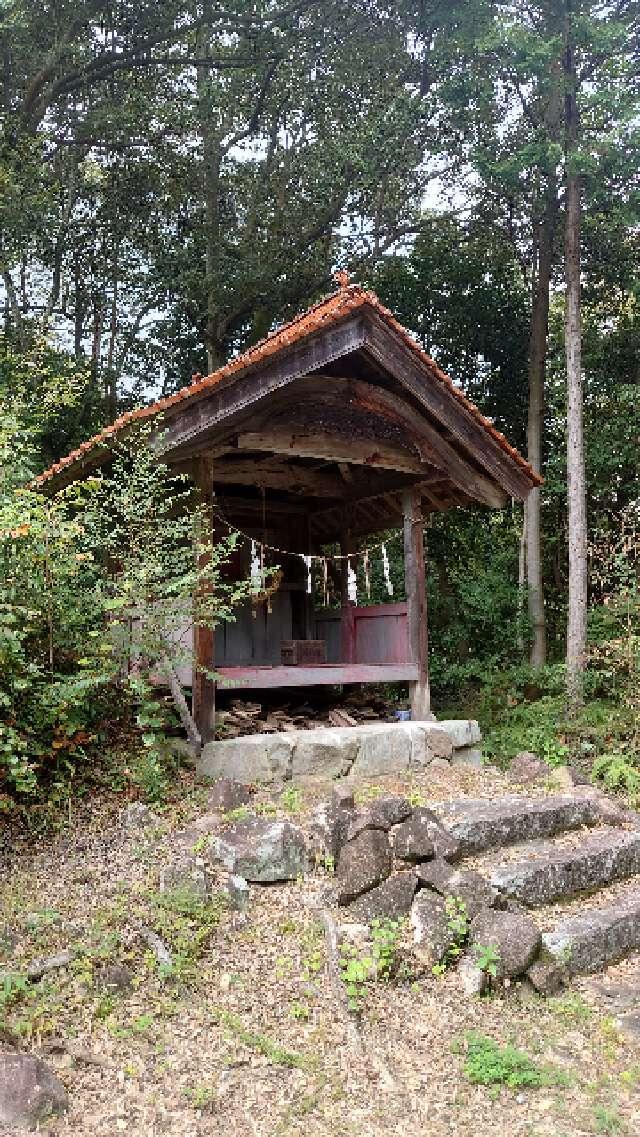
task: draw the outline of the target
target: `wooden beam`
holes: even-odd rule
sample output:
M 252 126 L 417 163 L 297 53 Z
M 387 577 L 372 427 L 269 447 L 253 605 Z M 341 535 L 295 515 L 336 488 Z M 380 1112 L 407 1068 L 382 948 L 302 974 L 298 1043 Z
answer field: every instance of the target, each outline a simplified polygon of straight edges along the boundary
M 394 416 L 395 421 L 403 423 L 406 431 L 420 449 L 423 460 L 431 461 L 456 485 L 474 499 L 496 508 L 502 508 L 507 504 L 508 496 L 496 483 L 487 478 L 460 455 L 435 427 L 397 395 L 382 388 L 358 381 L 353 381 L 352 386 L 355 398 L 370 409 L 377 407 Z
M 532 488 L 531 480 L 520 466 L 506 454 L 497 441 L 477 422 L 472 414 L 436 376 L 428 382 L 425 365 L 411 351 L 402 338 L 393 332 L 378 316 L 371 314 L 367 320 L 367 348 L 389 373 L 396 377 L 419 402 L 488 473 L 511 496 L 523 501 Z
M 402 501 L 404 520 L 404 561 L 409 643 L 409 661 L 418 668 L 418 678 L 410 683 L 410 691 L 412 718 L 418 720 L 431 719 L 430 694 L 427 655 L 428 649 L 423 524 L 419 490 L 413 488 L 402 493 Z
M 217 670 L 224 686 L 235 690 L 326 685 L 337 685 L 351 683 L 375 683 L 416 680 L 417 668 L 411 664 L 326 664 L 314 666 L 267 666 L 259 667 L 221 666 Z
M 319 369 L 338 358 L 358 350 L 364 342 L 364 320 L 359 312 L 340 324 L 329 326 L 303 342 L 293 345 L 287 354 L 279 354 L 269 363 L 263 359 L 245 372 L 232 373 L 198 396 L 169 409 L 155 440 L 156 452 L 169 459 L 178 456 L 181 447 L 188 447 L 198 439 L 204 442 L 219 426 L 288 385 L 294 380 Z
M 249 432 L 238 435 L 238 449 L 243 450 L 265 451 L 299 457 L 323 459 L 330 462 L 355 464 L 407 473 L 426 473 L 425 464 L 418 458 L 405 451 L 382 442 L 347 438 L 342 436 L 319 433 L 293 433 L 282 430 L 267 430 L 259 432 Z
M 245 457 L 245 461 L 225 462 L 222 458 L 216 465 L 216 484 L 260 485 L 266 488 L 284 490 L 300 496 L 316 497 L 341 498 L 345 488 L 342 478 L 335 476 L 329 471 L 318 471 L 296 464 L 270 461 L 254 462 Z

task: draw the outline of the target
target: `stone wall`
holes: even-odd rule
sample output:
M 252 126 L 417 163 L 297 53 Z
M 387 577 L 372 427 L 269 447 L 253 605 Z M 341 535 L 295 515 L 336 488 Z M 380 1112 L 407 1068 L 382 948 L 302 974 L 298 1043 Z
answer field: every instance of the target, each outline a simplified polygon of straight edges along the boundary
M 259 782 L 268 784 L 311 777 L 338 779 L 346 776 L 367 778 L 427 767 L 432 761 L 481 765 L 481 754 L 477 747 L 481 739 L 478 723 L 473 720 L 447 720 L 439 722 L 403 722 L 249 735 L 235 739 L 211 742 L 204 747 L 199 762 L 199 773 L 210 778 L 230 777 L 246 783 Z

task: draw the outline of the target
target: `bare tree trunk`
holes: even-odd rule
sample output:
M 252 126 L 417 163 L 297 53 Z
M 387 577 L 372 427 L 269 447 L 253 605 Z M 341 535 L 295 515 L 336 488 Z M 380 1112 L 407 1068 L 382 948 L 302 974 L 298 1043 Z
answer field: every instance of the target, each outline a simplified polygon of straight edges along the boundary
M 568 708 L 571 714 L 582 705 L 586 644 L 587 588 L 587 555 L 586 488 L 583 427 L 583 401 L 581 353 L 580 213 L 581 209 L 579 177 L 575 165 L 575 153 L 578 131 L 577 82 L 573 38 L 572 4 L 567 0 L 565 11 L 565 48 L 564 53 L 566 205 L 565 232 L 565 341 L 567 384 L 567 477 L 569 566 L 567 642 L 566 655 Z
M 219 240 L 219 209 L 220 179 L 222 155 L 221 145 L 213 124 L 210 90 L 211 75 L 209 66 L 201 63 L 197 68 L 198 112 L 201 132 L 204 179 L 206 306 L 204 333 L 208 372 L 214 371 L 222 361 L 219 345 L 218 328 L 219 309 L 216 296 L 215 277 Z M 206 25 L 200 34 L 200 55 L 206 57 L 211 46 Z
M 546 180 L 544 213 L 538 228 L 538 267 L 535 282 L 530 333 L 528 370 L 529 392 L 527 433 L 529 462 L 537 472 L 541 472 L 542 456 L 542 439 L 548 329 L 549 300 L 557 206 L 557 192 L 555 175 L 550 173 Z M 541 532 L 541 490 L 537 487 L 530 492 L 526 502 L 526 555 L 529 615 L 532 629 L 530 664 L 536 668 L 546 663 L 546 627 L 543 590 Z

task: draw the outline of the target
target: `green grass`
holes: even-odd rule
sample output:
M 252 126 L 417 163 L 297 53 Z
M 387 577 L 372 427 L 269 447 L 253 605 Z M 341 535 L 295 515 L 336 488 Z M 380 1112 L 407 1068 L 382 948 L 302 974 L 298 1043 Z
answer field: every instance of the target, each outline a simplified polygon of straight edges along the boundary
M 487 1036 L 474 1032 L 465 1034 L 466 1055 L 463 1069 L 466 1076 L 473 1085 L 504 1086 L 512 1089 L 531 1088 L 553 1085 L 566 1081 L 565 1076 L 549 1068 L 536 1065 L 527 1055 L 510 1044 L 502 1045 Z

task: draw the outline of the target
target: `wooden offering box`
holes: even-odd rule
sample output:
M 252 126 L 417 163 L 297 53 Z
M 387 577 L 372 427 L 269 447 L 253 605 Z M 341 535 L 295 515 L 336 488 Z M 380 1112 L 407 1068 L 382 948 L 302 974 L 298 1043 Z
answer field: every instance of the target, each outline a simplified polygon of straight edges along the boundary
M 326 640 L 282 640 L 281 645 L 281 661 L 282 665 L 297 666 L 321 665 L 326 663 Z

